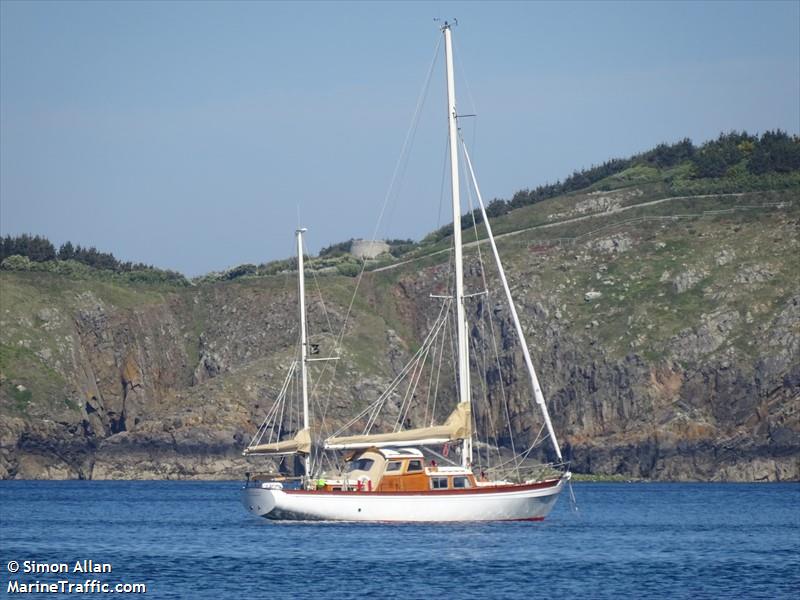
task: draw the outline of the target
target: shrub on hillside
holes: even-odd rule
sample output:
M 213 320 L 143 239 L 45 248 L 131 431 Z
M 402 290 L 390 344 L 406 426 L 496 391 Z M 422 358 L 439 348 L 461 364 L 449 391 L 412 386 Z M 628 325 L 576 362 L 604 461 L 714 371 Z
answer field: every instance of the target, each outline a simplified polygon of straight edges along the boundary
M 190 285 L 189 281 L 180 273 L 168 270 L 148 269 L 150 270 L 134 270 L 123 273 L 118 276 L 123 279 L 132 283 L 138 283 L 159 284 L 168 283 L 173 285 L 186 286 Z
M 224 272 L 223 278 L 227 280 L 231 280 L 246 276 L 251 276 L 257 274 L 258 268 L 255 264 L 243 264 L 234 267 Z
M 33 263 L 28 257 L 19 255 L 12 255 L 5 258 L 0 265 L 3 270 L 16 271 L 30 271 Z
M 351 262 L 346 262 L 340 264 L 336 266 L 337 272 L 342 275 L 350 277 L 354 277 L 358 276 L 361 270 L 361 266 L 359 264 Z

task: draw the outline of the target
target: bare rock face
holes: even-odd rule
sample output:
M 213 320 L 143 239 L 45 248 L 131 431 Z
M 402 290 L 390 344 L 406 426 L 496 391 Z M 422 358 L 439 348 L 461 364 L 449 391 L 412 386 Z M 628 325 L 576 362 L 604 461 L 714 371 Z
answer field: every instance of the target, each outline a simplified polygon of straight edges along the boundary
M 756 265 L 746 265 L 740 268 L 735 278 L 735 283 L 746 284 L 759 283 L 766 282 L 774 276 L 774 272 L 766 265 L 754 264 Z
M 202 383 L 223 373 L 230 371 L 222 358 L 214 351 L 213 344 L 209 344 L 204 334 L 199 335 L 199 357 L 197 365 L 193 372 L 193 383 L 196 384 Z
M 573 218 L 584 215 L 602 213 L 611 213 L 617 211 L 624 203 L 629 202 L 642 195 L 642 190 L 635 188 L 610 191 L 598 191 L 590 192 L 576 202 L 573 208 L 567 211 L 547 215 L 549 220 L 560 220 L 566 218 Z
M 600 251 L 620 253 L 625 252 L 631 248 L 632 242 L 628 236 L 624 235 L 617 235 L 597 240 L 593 245 L 595 249 Z
M 673 284 L 675 292 L 680 294 L 694 287 L 706 277 L 708 276 L 708 273 L 703 270 L 689 269 L 677 275 L 673 280 Z
M 721 308 L 712 313 L 702 315 L 701 320 L 698 327 L 683 330 L 674 338 L 673 343 L 676 350 L 681 355 L 698 359 L 720 348 L 726 341 L 730 333 L 740 321 L 741 317 L 737 310 Z
M 728 248 L 724 248 L 716 254 L 715 259 L 717 266 L 724 266 L 732 262 L 736 257 L 735 251 Z

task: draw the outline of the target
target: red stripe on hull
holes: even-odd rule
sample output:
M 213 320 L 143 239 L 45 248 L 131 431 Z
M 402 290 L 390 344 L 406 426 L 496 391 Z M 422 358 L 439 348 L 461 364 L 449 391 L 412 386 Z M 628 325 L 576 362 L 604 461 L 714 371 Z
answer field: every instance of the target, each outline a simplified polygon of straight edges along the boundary
M 356 495 L 377 496 L 433 496 L 456 495 L 474 495 L 492 493 L 506 493 L 551 488 L 557 486 L 561 480 L 557 479 L 527 484 L 520 484 L 470 488 L 454 490 L 453 489 L 417 491 L 399 491 L 374 492 L 354 490 L 348 491 L 305 490 L 283 490 L 286 494 L 295 495 L 341 495 L 352 496 Z

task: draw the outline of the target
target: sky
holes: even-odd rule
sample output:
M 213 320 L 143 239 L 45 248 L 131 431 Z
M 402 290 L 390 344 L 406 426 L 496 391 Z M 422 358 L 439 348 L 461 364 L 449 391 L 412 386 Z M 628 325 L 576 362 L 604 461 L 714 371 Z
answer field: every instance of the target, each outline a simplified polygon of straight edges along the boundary
M 435 18 L 458 19 L 454 32 L 458 113 L 477 115 L 460 120 L 485 200 L 511 197 L 517 190 L 563 179 L 575 170 L 689 137 L 698 144 L 730 129 L 757 132 L 778 128 L 800 134 L 800 2 L 223 2 L 1 2 L 0 7 L 0 234 L 41 233 L 58 245 L 68 240 L 114 253 L 115 257 L 179 271 L 189 276 L 292 256 L 296 226 L 308 227 L 308 251 L 351 238 L 418 238 L 450 220 L 442 204 L 446 133 L 443 57 L 433 58 L 441 37 Z M 425 100 L 415 120 L 418 98 Z

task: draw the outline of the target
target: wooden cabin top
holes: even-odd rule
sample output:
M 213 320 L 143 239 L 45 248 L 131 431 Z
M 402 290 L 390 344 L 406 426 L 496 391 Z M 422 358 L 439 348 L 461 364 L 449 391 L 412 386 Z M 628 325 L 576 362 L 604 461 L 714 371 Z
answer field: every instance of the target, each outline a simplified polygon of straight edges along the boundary
M 347 467 L 341 479 L 328 479 L 318 482 L 318 489 L 329 491 L 349 490 L 369 492 L 418 491 L 429 491 L 463 489 L 478 487 L 473 473 L 468 469 L 455 466 L 439 466 L 431 460 L 427 465 L 423 455 L 419 450 L 408 448 L 391 449 L 387 448 L 370 448 L 353 453 L 347 460 Z

